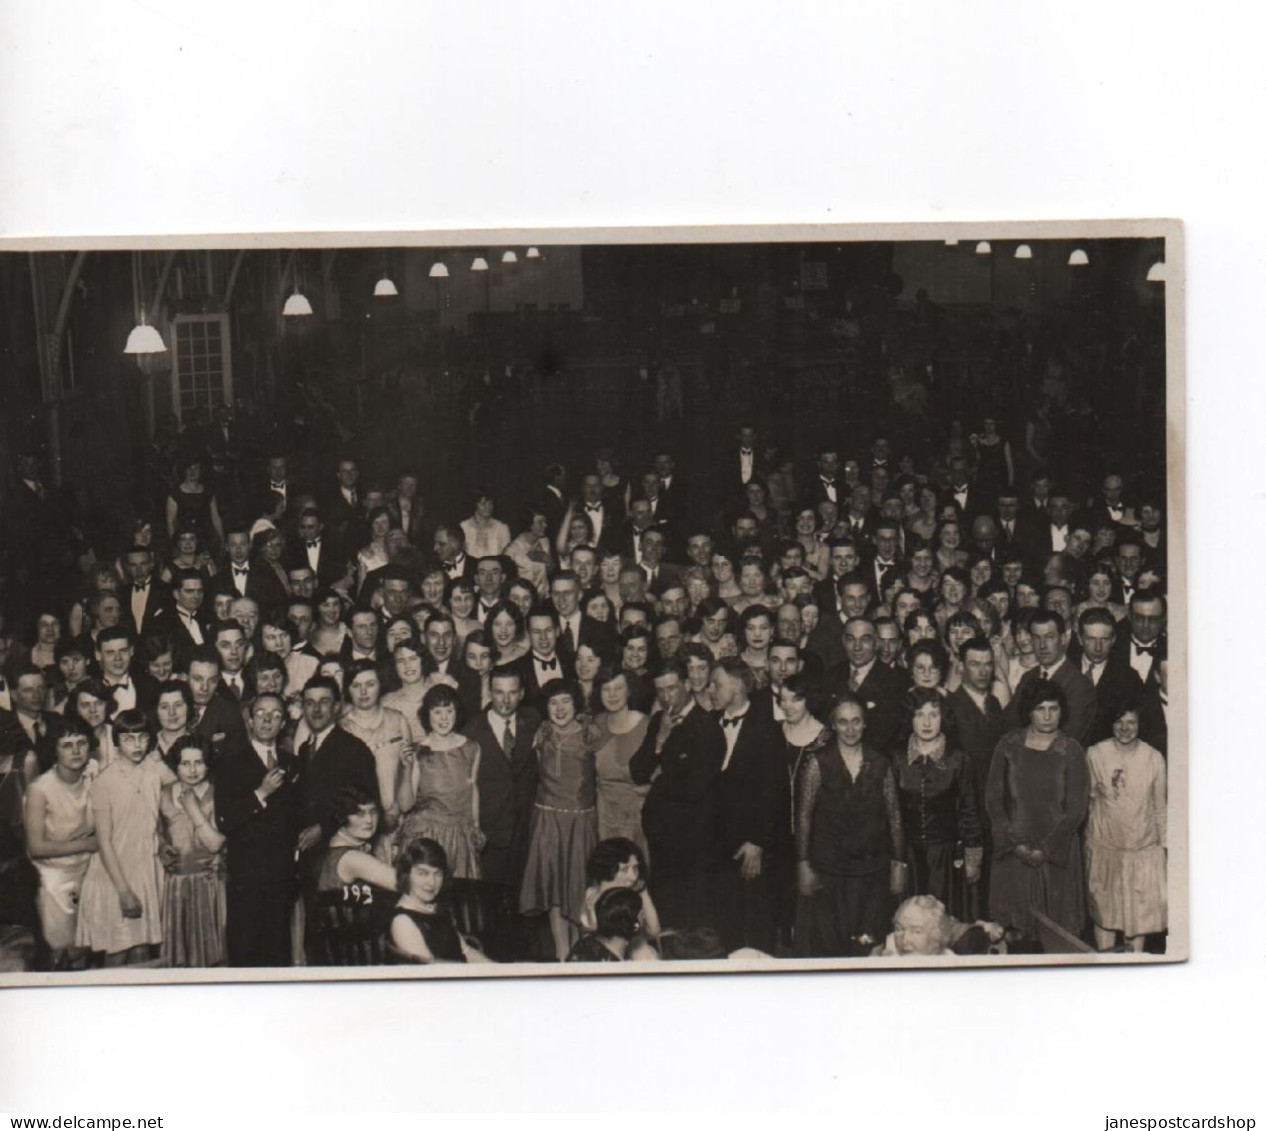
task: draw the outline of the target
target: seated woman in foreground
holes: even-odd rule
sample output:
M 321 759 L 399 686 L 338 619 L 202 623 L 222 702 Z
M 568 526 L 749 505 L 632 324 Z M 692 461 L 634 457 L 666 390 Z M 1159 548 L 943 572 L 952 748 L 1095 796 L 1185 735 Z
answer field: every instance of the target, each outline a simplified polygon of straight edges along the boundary
M 390 939 L 400 957 L 407 961 L 427 964 L 439 962 L 480 963 L 491 961 L 459 933 L 450 910 L 439 902 L 448 874 L 448 861 L 443 848 L 434 840 L 421 838 L 405 846 L 396 863 L 397 885 L 402 894 L 396 905 L 396 913 L 390 925 Z
M 979 922 L 969 924 L 960 922 L 948 914 L 943 903 L 931 895 L 917 895 L 904 900 L 893 917 L 893 930 L 882 945 L 871 951 L 873 957 L 918 957 L 940 955 L 968 955 L 984 953 L 1006 953 L 1002 943 L 1004 931 L 998 924 Z

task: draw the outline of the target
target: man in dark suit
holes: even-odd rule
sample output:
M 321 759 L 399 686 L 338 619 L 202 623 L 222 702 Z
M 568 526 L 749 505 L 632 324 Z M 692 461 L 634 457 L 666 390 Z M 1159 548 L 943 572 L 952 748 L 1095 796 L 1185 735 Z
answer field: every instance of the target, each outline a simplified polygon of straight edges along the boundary
M 345 665 L 358 660 L 366 659 L 377 663 L 383 659 L 383 626 L 379 614 L 369 606 L 358 606 L 351 609 L 344 617 L 350 632 L 340 648 L 339 657 Z
M 640 567 L 646 578 L 646 586 L 648 593 L 657 596 L 666 590 L 683 585 L 683 572 L 681 568 L 664 560 L 668 550 L 668 542 L 665 530 L 659 527 L 649 529 L 642 535 Z
M 568 508 L 568 502 L 566 494 L 566 471 L 561 463 L 549 463 L 544 470 L 544 484 L 541 490 L 539 503 L 547 520 L 547 529 L 551 547 L 556 539 Z M 594 475 L 598 482 L 597 500 L 601 502 L 601 479 Z
M 881 582 L 885 573 L 894 569 L 900 574 L 903 566 L 901 558 L 901 525 L 899 521 L 881 518 L 874 524 L 874 554 L 870 557 L 868 579 L 873 581 L 872 589 L 877 598 L 882 594 Z
M 1029 720 L 1020 718 L 1019 705 L 1024 689 L 1039 679 L 1047 679 L 1057 684 L 1064 693 L 1068 707 L 1068 716 L 1061 721 L 1062 732 L 1086 747 L 1094 722 L 1097 705 L 1095 686 L 1066 658 L 1071 634 L 1059 613 L 1040 609 L 1032 619 L 1030 633 L 1039 664 L 1026 672 L 1019 682 L 1008 710 L 1009 722 L 1012 727 L 1026 726 Z
M 247 597 L 255 601 L 262 607 L 273 608 L 284 604 L 287 594 L 275 571 L 270 567 L 256 568 L 250 559 L 251 544 L 248 530 L 234 527 L 227 532 L 225 540 L 227 560 L 224 566 L 216 575 L 212 584 L 212 594 L 227 594 L 233 597 Z
M 1072 528 L 1072 504 L 1066 491 L 1061 488 L 1052 488 L 1048 500 L 1045 519 L 1034 525 L 1030 550 L 1039 559 L 1051 554 L 1065 551 Z
M 864 540 L 868 548 L 873 544 L 874 531 L 880 519 L 879 513 L 872 505 L 872 495 L 870 487 L 865 484 L 856 484 L 849 493 L 846 506 L 840 518 L 840 522 L 848 526 L 850 535 L 856 540 Z
M 844 627 L 850 619 L 866 616 L 873 603 L 873 594 L 867 579 L 859 570 L 841 577 L 837 584 L 838 612 L 823 610 L 818 624 L 811 635 L 807 644 L 808 649 L 820 657 L 824 668 L 829 669 L 847 665 L 848 657 L 844 637 Z
M 950 456 L 948 463 L 950 483 L 941 500 L 943 504 L 956 503 L 962 516 L 964 529 L 968 529 L 976 516 L 985 511 L 992 505 L 992 500 L 984 498 L 969 470 L 967 458 L 960 455 Z
M 114 698 L 115 711 L 138 708 L 150 714 L 157 704 L 158 682 L 145 671 L 133 668 L 134 656 L 133 635 L 121 624 L 102 629 L 96 640 L 95 651 L 103 682 Z
M 643 554 L 643 540 L 648 532 L 656 530 L 663 534 L 663 529 L 656 524 L 649 500 L 639 497 L 632 500 L 630 504 L 630 520 L 622 535 L 613 535 L 606 546 L 618 550 L 625 559 L 632 560 L 640 566 Z
M 285 702 L 280 695 L 261 694 L 251 703 L 246 740 L 230 744 L 215 761 L 213 776 L 216 793 L 217 824 L 226 838 L 227 896 L 226 939 L 229 965 L 237 967 L 274 967 L 291 965 L 290 915 L 297 894 L 295 852 L 300 830 L 300 792 L 298 761 L 277 739 L 287 719 Z
M 47 682 L 43 671 L 30 662 L 10 665 L 8 673 L 11 683 L 10 693 L 11 711 L 0 711 L 0 730 L 16 736 L 15 724 L 25 733 L 25 747 L 41 752 L 46 748 L 46 739 L 51 721 L 58 717 L 55 712 L 45 711 L 44 706 L 47 693 Z M 43 764 L 45 755 L 40 755 Z
M 419 477 L 415 471 L 407 470 L 398 475 L 395 492 L 388 498 L 387 507 L 392 517 L 393 525 L 403 530 L 410 545 L 420 548 L 429 549 L 433 536 L 433 530 L 426 518 L 423 502 L 418 493 Z
M 1120 475 L 1113 472 L 1104 476 L 1099 494 L 1086 508 L 1085 519 L 1094 529 L 1100 526 L 1108 526 L 1118 531 L 1138 526 L 1138 521 L 1132 508 L 1126 505 L 1124 498 L 1124 481 Z
M 1118 633 L 1115 619 L 1105 608 L 1089 608 L 1078 617 L 1075 643 L 1070 647 L 1069 658 L 1092 684 L 1096 693 L 1096 710 L 1089 737 L 1091 745 L 1112 736 L 1112 712 L 1118 704 L 1128 701 L 1138 703 L 1143 691 L 1143 683 L 1130 665 L 1128 655 L 1114 648 Z
M 188 666 L 188 683 L 194 702 L 193 733 L 205 738 L 212 743 L 212 765 L 222 751 L 247 740 L 246 729 L 239 703 L 223 690 L 220 675 L 220 655 L 210 644 L 196 648 L 191 654 Z
M 979 891 L 987 900 L 993 845 L 987 810 L 984 805 L 985 789 L 994 752 L 1006 728 L 1003 708 L 991 690 L 995 673 L 995 663 L 989 642 L 984 637 L 974 637 L 962 645 L 960 652 L 963 659 L 963 683 L 945 698 L 946 707 L 955 724 L 956 740 L 971 766 L 977 811 L 981 816 L 984 834 L 984 854 Z
M 287 457 L 282 452 L 274 452 L 268 456 L 266 473 L 262 482 L 257 481 L 246 488 L 245 494 L 247 502 L 255 506 L 257 498 L 260 511 L 278 525 L 284 524 L 297 513 L 299 500 L 305 491 L 290 477 Z
M 525 705 L 522 671 L 513 666 L 496 667 L 491 674 L 491 706 L 485 711 L 478 713 L 468 725 L 467 737 L 478 744 L 481 752 L 478 772 L 479 822 L 486 841 L 480 856 L 482 879 L 505 886 L 517 894 L 526 864 L 530 820 L 537 784 L 537 764 L 532 742 L 542 719 L 535 709 Z
M 465 548 L 465 535 L 460 526 L 456 524 L 447 524 L 436 527 L 433 549 L 449 581 L 460 579 L 475 583 L 476 562 L 467 555 Z
M 210 628 L 210 640 L 220 659 L 220 693 L 233 701 L 238 707 L 253 697 L 254 689 L 245 671 L 248 640 L 245 630 L 237 620 L 219 620 Z
M 849 489 L 839 477 L 840 460 L 838 448 L 831 446 L 825 446 L 817 453 L 816 476 L 810 480 L 804 492 L 805 502 L 815 507 L 824 500 L 834 503 L 842 514 L 848 498 Z
M 559 618 L 559 634 L 558 651 L 573 662 L 578 648 L 583 645 L 604 644 L 614 646 L 614 633 L 612 624 L 601 622 L 582 613 L 579 608 L 581 589 L 579 578 L 572 571 L 562 571 L 554 576 L 550 584 L 551 602 Z
M 175 661 L 178 669 L 186 670 L 193 652 L 208 642 L 208 621 L 203 612 L 206 590 L 204 577 L 198 569 L 177 570 L 173 577 L 172 586 L 174 597 L 174 615 L 169 620 L 167 630 L 171 636 L 175 651 Z
M 1022 516 L 1019 496 L 1012 488 L 1004 488 L 997 500 L 997 533 L 996 550 L 999 558 L 1009 550 L 1018 549 L 1027 556 L 1030 552 L 1028 544 L 1029 540 L 1025 522 Z
M 744 490 L 750 482 L 762 482 L 767 471 L 757 447 L 757 430 L 746 423 L 739 427 L 737 434 L 737 445 L 728 449 L 722 459 L 715 477 L 716 493 L 722 502 L 728 504 L 744 497 Z
M 545 708 L 539 695 L 543 686 L 556 679 L 574 679 L 574 664 L 558 651 L 559 627 L 558 614 L 551 605 L 539 603 L 528 612 L 527 627 L 532 650 L 517 663 L 523 674 L 523 683 L 526 700 L 539 711 Z
M 635 782 L 651 785 L 642 809 L 642 823 L 655 866 L 651 876 L 651 892 L 663 922 L 681 930 L 716 926 L 710 882 L 719 780 L 728 747 L 719 722 L 698 705 L 690 691 L 682 663 L 667 660 L 655 671 L 654 684 L 658 709 L 652 716 L 643 742 L 629 763 L 629 773 Z
M 601 477 L 597 472 L 589 472 L 580 479 L 580 496 L 571 507 L 571 514 L 576 515 L 583 514 L 593 530 L 591 544 L 597 550 L 613 547 L 620 543 L 625 529 L 622 501 L 618 514 L 614 505 L 608 505 Z M 567 507 L 557 517 L 560 525 L 567 520 Z
M 1167 605 L 1164 597 L 1155 591 L 1135 589 L 1128 601 L 1129 634 L 1122 632 L 1114 644 L 1114 658 L 1134 671 L 1144 685 L 1151 683 L 1154 665 L 1168 652 L 1165 634 L 1167 616 Z
M 316 675 L 309 680 L 302 692 L 303 715 L 311 735 L 302 745 L 298 752 L 302 788 L 301 813 L 302 830 L 297 843 L 301 853 L 306 853 L 329 840 L 341 823 L 334 802 L 339 789 L 349 785 L 357 786 L 377 803 L 382 804 L 373 754 L 364 742 L 336 725 L 338 704 L 341 698 L 337 684 L 331 677 Z
M 838 586 L 841 579 L 855 572 L 863 559 L 857 543 L 852 537 L 831 537 L 827 542 L 828 554 L 828 575 L 814 584 L 814 596 L 823 621 L 842 612 Z
M 326 525 L 315 508 L 305 508 L 299 516 L 297 529 L 300 538 L 288 553 L 286 563 L 287 569 L 307 567 L 314 573 L 316 588 L 330 587 L 343 580 L 348 574 L 348 559 L 337 537 L 328 535 Z
M 866 711 L 865 743 L 883 754 L 892 754 L 901 724 L 903 698 L 909 686 L 909 677 L 903 672 L 889 667 L 878 661 L 876 628 L 869 615 L 850 617 L 843 626 L 843 641 L 846 659 L 827 672 L 824 688 L 830 696 L 850 691 L 864 704 Z
M 118 595 L 124 611 L 138 638 L 153 632 L 169 628 L 173 614 L 171 590 L 154 579 L 154 556 L 151 547 L 137 545 L 128 550 L 125 561 L 131 580 L 120 587 Z
M 749 699 L 751 672 L 737 657 L 724 658 L 713 667 L 710 691 L 718 710 L 724 748 L 717 783 L 717 819 L 714 827 L 711 877 L 717 928 L 728 952 L 745 946 L 772 954 L 775 938 L 773 879 L 779 870 L 775 859 L 780 821 L 790 810 L 789 783 L 783 759 L 784 739 L 771 719 L 754 710 Z
M 341 557 L 351 558 L 360 547 L 350 543 L 358 541 L 356 530 L 362 517 L 359 464 L 351 457 L 339 458 L 336 473 L 336 481 L 323 502 L 323 511 L 329 536 L 338 549 Z
M 668 451 L 661 449 L 653 455 L 653 468 L 658 480 L 657 488 L 659 503 L 656 513 L 676 534 L 679 539 L 690 527 L 694 512 L 694 502 L 689 485 L 677 470 L 674 459 Z

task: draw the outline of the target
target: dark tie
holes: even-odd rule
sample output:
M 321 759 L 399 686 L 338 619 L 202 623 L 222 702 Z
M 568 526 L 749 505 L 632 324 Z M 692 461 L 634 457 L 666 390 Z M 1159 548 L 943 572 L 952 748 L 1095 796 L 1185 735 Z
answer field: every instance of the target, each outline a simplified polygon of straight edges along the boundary
M 508 759 L 511 758 L 515 740 L 515 737 L 512 720 L 506 720 L 503 733 L 502 748 L 505 755 Z
M 146 593 L 148 588 L 148 582 L 138 582 L 134 584 L 134 592 L 142 594 Z
M 564 628 L 560 640 L 560 645 L 563 650 L 569 652 L 574 652 L 576 647 L 575 637 L 572 631 L 571 625 L 567 624 Z
M 728 718 L 723 717 L 721 720 L 723 727 L 732 727 L 736 728 L 742 723 L 743 716 L 737 716 Z
M 313 753 L 313 740 L 309 737 L 300 747 L 298 753 L 301 765 L 305 765 L 311 757 Z
M 308 550 L 319 550 L 320 544 L 320 539 L 316 540 L 308 541 L 306 544 Z
M 249 566 L 234 566 L 233 569 L 235 574 L 245 576 L 249 571 Z
M 1155 643 L 1148 645 L 1140 643 L 1136 640 L 1132 640 L 1132 647 L 1139 653 L 1154 656 L 1158 647 Z
M 1049 680 L 1051 676 L 1050 670 L 1043 668 L 1040 673 L 1040 678 L 1043 680 Z
M 603 510 L 602 504 L 586 504 L 586 511 L 590 513 L 599 513 Z
M 266 746 L 263 750 L 266 770 L 270 771 L 277 766 L 277 760 L 274 747 L 270 746 Z

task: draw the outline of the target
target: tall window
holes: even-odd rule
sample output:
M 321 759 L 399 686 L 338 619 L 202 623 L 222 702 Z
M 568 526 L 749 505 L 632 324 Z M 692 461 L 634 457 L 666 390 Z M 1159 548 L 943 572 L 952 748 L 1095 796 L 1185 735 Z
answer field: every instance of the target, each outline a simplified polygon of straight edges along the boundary
M 229 318 L 227 314 L 179 315 L 174 320 L 175 349 L 172 376 L 174 409 L 181 417 L 199 406 L 214 406 L 232 402 L 232 374 Z

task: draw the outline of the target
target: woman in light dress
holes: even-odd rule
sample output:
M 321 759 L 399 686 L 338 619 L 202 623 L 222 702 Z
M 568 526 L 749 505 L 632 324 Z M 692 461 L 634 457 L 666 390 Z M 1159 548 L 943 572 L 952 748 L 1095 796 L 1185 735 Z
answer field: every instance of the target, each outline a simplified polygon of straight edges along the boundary
M 624 671 L 605 668 L 596 679 L 596 688 L 602 711 L 595 720 L 604 737 L 596 753 L 597 773 L 597 807 L 600 839 L 622 837 L 635 843 L 646 856 L 649 852 L 642 824 L 642 807 L 650 786 L 634 784 L 629 771 L 629 761 L 639 748 L 645 736 L 649 720 L 646 714 L 629 707 L 630 688 L 628 676 Z
M 474 513 L 460 523 L 465 539 L 465 553 L 472 559 L 503 554 L 512 541 L 510 530 L 506 524 L 494 517 L 495 501 L 490 492 L 477 488 L 474 493 Z

